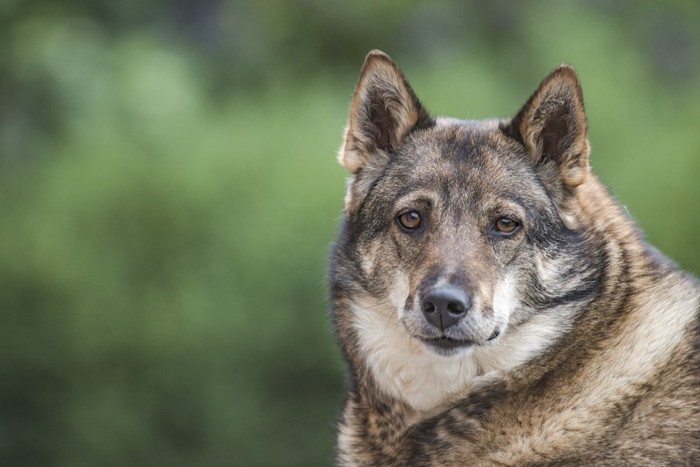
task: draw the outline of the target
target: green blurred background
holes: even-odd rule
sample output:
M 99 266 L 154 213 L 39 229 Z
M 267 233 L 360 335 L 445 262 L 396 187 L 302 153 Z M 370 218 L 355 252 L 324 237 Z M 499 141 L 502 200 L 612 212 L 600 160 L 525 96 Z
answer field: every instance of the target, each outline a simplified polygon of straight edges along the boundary
M 687 269 L 700 273 L 700 130 L 700 3 L 693 1 L 466 1 L 223 1 L 3 0 L 0 4 L 0 380 L 0 466 L 319 466 L 332 464 L 334 424 L 342 398 L 343 369 L 326 313 L 325 259 L 341 216 L 345 172 L 334 161 L 355 80 L 367 50 L 379 47 L 398 60 L 432 114 L 476 118 L 513 115 L 547 72 L 564 61 L 576 65 L 582 79 L 590 123 L 592 164 L 637 219 L 651 241 Z

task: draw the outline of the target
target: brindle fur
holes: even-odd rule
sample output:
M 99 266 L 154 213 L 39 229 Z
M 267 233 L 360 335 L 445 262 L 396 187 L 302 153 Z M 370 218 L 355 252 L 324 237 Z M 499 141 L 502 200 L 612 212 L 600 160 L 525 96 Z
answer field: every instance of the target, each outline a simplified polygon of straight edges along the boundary
M 344 222 L 331 259 L 332 320 L 348 369 L 348 392 L 338 428 L 338 466 L 558 465 L 700 465 L 700 369 L 698 329 L 699 284 L 646 243 L 630 218 L 593 174 L 588 165 L 587 125 L 579 80 L 573 68 L 563 65 L 552 72 L 513 119 L 470 121 L 429 117 L 393 60 L 377 50 L 368 54 L 352 103 L 340 160 L 352 173 L 345 204 Z M 443 332 L 451 338 L 473 341 L 473 346 L 444 356 L 427 347 L 417 337 L 437 337 L 439 330 L 426 323 L 418 303 L 426 289 L 437 283 L 448 283 L 466 290 L 473 304 L 463 321 Z M 521 230 L 509 238 L 493 232 L 493 220 L 503 215 L 520 220 Z M 395 219 L 406 209 L 419 211 L 424 222 L 417 232 L 402 231 Z

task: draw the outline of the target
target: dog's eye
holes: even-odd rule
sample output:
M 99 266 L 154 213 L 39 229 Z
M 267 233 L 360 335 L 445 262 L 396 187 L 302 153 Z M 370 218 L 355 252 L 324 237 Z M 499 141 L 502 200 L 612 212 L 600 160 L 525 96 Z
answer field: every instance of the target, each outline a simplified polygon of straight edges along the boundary
M 420 214 L 416 211 L 408 211 L 399 215 L 397 219 L 398 223 L 406 230 L 415 230 L 419 228 L 422 224 L 422 220 Z
M 496 220 L 494 226 L 494 230 L 498 233 L 504 235 L 510 235 L 516 233 L 520 226 L 518 222 L 508 217 L 501 217 Z

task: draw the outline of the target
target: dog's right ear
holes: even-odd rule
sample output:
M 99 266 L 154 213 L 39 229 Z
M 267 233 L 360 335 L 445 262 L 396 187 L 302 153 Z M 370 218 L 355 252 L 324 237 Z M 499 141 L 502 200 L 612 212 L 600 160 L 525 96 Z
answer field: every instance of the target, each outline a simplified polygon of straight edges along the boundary
M 431 120 L 395 62 L 383 52 L 375 50 L 370 52 L 366 57 L 351 104 L 348 121 L 344 136 L 344 141 L 338 155 L 340 163 L 355 175 L 367 167 L 381 167 L 388 161 L 391 153 L 397 149 L 406 135 L 414 128 L 428 125 Z

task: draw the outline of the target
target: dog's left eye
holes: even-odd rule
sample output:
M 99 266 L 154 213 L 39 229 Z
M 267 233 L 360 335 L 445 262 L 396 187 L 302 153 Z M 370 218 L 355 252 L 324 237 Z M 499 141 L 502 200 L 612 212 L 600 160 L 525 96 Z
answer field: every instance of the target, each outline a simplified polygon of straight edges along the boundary
M 500 217 L 495 221 L 493 229 L 498 233 L 502 235 L 509 235 L 513 234 L 519 230 L 520 224 L 516 221 L 508 217 Z

